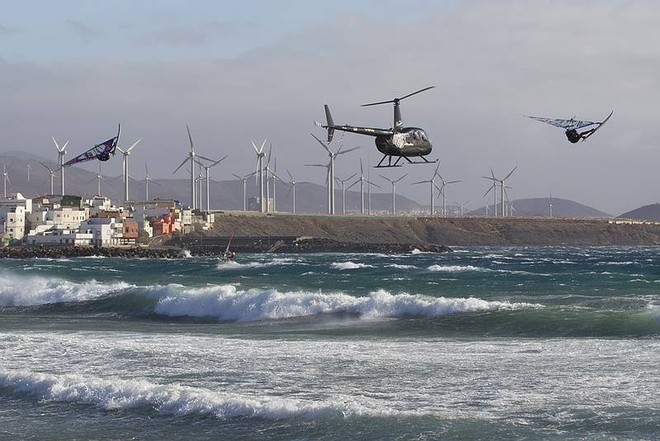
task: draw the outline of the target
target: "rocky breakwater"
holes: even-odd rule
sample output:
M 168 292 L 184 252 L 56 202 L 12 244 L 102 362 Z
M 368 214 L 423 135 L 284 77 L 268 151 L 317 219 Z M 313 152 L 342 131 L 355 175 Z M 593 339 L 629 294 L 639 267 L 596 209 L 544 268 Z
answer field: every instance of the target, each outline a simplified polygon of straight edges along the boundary
M 174 248 L 155 248 L 133 247 L 72 247 L 12 247 L 0 248 L 0 258 L 55 258 L 96 257 L 146 258 L 179 258 L 184 256 L 184 252 L 180 249 Z

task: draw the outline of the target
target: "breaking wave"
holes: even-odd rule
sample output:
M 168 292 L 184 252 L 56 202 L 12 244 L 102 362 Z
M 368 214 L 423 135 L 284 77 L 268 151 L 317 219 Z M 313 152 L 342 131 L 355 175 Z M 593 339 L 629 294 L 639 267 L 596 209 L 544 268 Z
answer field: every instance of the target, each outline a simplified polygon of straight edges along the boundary
M 333 262 L 330 267 L 340 270 L 349 270 L 365 268 L 375 268 L 373 267 L 375 266 L 366 264 L 348 261 L 346 262 Z
M 31 306 L 55 303 L 72 302 L 78 302 L 92 300 L 114 293 L 120 292 L 128 289 L 133 286 L 125 282 L 105 283 L 100 283 L 94 280 L 81 283 L 77 283 L 59 279 L 48 279 L 35 276 L 22 277 L 10 276 L 6 274 L 0 274 L 0 306 Z
M 191 414 L 212 415 L 221 419 L 237 417 L 259 418 L 275 420 L 290 418 L 314 419 L 368 415 L 373 416 L 383 416 L 403 413 L 398 411 L 382 409 L 382 403 L 377 407 L 355 401 L 349 401 L 336 398 L 325 401 L 315 401 L 281 397 L 271 397 L 260 395 L 253 397 L 229 392 L 225 393 L 198 388 L 173 384 L 166 385 L 153 383 L 143 380 L 127 380 L 116 378 L 105 379 L 78 375 L 54 375 L 38 373 L 14 372 L 0 372 L 0 387 L 12 389 L 15 393 L 31 396 L 47 402 L 71 402 L 91 405 L 108 410 L 144 408 L 152 409 L 159 413 L 182 416 Z
M 253 321 L 292 318 L 322 314 L 345 313 L 355 314 L 365 318 L 385 318 L 415 315 L 420 316 L 436 316 L 457 313 L 506 309 L 508 310 L 541 307 L 527 303 L 515 303 L 483 300 L 475 298 L 437 298 L 406 294 L 393 295 L 383 290 L 377 291 L 362 297 L 356 297 L 341 293 L 330 294 L 301 292 L 280 292 L 276 290 L 257 290 L 239 291 L 231 285 L 177 291 L 160 299 L 155 307 L 155 313 L 168 316 L 215 317 L 221 320 L 244 321 Z

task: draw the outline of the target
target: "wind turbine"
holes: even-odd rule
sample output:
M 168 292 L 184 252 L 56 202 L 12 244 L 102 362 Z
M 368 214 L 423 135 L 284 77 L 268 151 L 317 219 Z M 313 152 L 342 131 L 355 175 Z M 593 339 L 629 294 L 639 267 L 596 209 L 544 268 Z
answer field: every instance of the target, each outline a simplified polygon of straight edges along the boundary
M 360 177 L 352 184 L 345 189 L 349 189 L 358 183 L 360 183 L 360 206 L 361 214 L 365 214 L 364 191 L 364 183 L 366 182 L 370 185 L 374 185 L 380 188 L 378 185 L 371 182 L 368 179 L 364 178 L 364 174 L 362 160 L 360 157 Z
M 65 185 L 64 158 L 66 151 L 65 149 L 69 142 L 68 140 L 60 147 L 54 137 L 51 137 L 55 145 L 55 147 L 58 153 L 58 157 L 60 169 L 61 187 L 61 195 L 64 196 L 65 190 Z
M 506 216 L 505 209 L 505 182 L 513 173 L 517 169 L 516 165 L 503 179 L 499 179 L 495 177 L 492 167 L 491 172 L 492 177 L 483 176 L 483 178 L 493 181 L 493 186 L 488 190 L 484 196 L 494 188 L 496 188 L 499 184 L 500 188 L 500 198 L 501 212 L 502 216 Z M 494 204 L 495 208 L 495 216 L 497 216 L 497 210 L 496 206 L 497 202 L 496 193 L 495 191 Z
M 287 167 L 286 171 L 291 180 L 290 189 L 292 193 L 292 213 L 295 214 L 296 212 L 296 189 L 295 191 L 296 182 L 294 178 L 290 172 Z
M 141 142 L 142 138 L 140 138 L 128 148 L 124 150 L 117 146 L 116 149 L 123 154 L 123 168 L 124 190 L 124 201 L 129 201 L 129 169 L 128 158 L 133 148 L 140 142 Z
M 326 177 L 325 182 L 326 186 L 327 206 L 327 212 L 328 214 L 332 214 L 331 200 L 330 195 L 330 188 L 331 188 L 329 183 L 330 167 L 330 163 L 326 164 L 305 164 L 305 166 L 318 167 L 322 167 L 326 168 Z
M 445 216 L 447 215 L 446 206 L 446 188 L 447 186 L 452 184 L 461 182 L 460 180 L 446 181 L 444 179 L 440 174 L 436 175 L 441 179 L 442 184 L 440 188 L 440 194 L 442 195 L 443 199 L 442 211 L 442 215 Z
M 198 159 L 197 163 L 200 167 L 204 168 L 205 172 L 206 196 L 206 210 L 209 211 L 210 209 L 210 169 L 221 162 L 229 156 L 227 155 L 216 161 L 212 161 L 210 164 L 206 165 L 201 162 Z
M 395 203 L 396 197 L 396 183 L 400 181 L 405 178 L 408 174 L 407 172 L 406 174 L 395 180 L 392 180 L 382 175 L 380 176 L 390 182 L 392 185 L 392 214 L 396 214 L 396 207 Z
M 342 180 L 341 178 L 336 177 L 335 179 L 341 184 L 342 204 L 342 214 L 346 214 L 345 193 L 346 189 L 345 188 L 345 183 L 350 180 L 358 174 L 354 172 L 354 174 L 347 178 Z
M 50 195 L 53 195 L 54 191 L 54 176 L 57 171 L 57 169 L 52 169 L 48 166 L 42 162 L 39 163 L 48 170 L 50 174 Z
M 6 170 L 6 166 L 4 165 L 3 164 L 3 168 L 4 186 L 4 197 L 6 200 L 7 196 L 7 183 L 11 184 L 11 179 L 10 181 L 9 176 Z
M 336 152 L 332 152 L 325 143 L 318 138 L 313 134 L 311 134 L 318 142 L 328 153 L 330 159 L 328 166 L 328 196 L 329 214 L 335 214 L 335 197 L 334 192 L 335 170 L 335 160 L 338 155 L 347 153 L 354 150 L 358 149 L 360 147 L 354 147 L 347 150 L 342 150 L 343 146 L 340 146 Z
M 438 163 L 434 172 L 434 173 L 430 179 L 414 182 L 413 185 L 425 183 L 429 183 L 430 191 L 430 198 L 431 216 L 435 216 L 435 207 L 434 200 L 435 202 L 434 193 L 434 186 L 440 193 L 441 191 L 435 182 L 436 175 L 437 177 L 440 164 L 439 160 Z
M 209 161 L 213 161 L 201 155 L 197 155 L 194 150 L 194 146 L 191 133 L 187 124 L 186 126 L 187 130 L 190 144 L 190 151 L 187 158 L 175 169 L 173 173 L 176 173 L 186 162 L 190 161 L 190 180 L 191 202 L 191 209 L 194 210 L 196 209 L 195 184 L 195 167 L 196 157 Z
M 265 155 L 264 149 L 266 142 L 266 138 L 258 149 L 256 145 L 252 140 L 251 142 L 257 156 L 257 179 L 259 183 L 259 194 L 260 208 L 260 212 L 265 212 L 266 206 L 264 203 L 264 174 L 263 159 Z
M 102 162 L 99 161 L 99 170 L 96 176 L 97 184 L 97 194 L 98 196 L 102 196 L 101 187 L 101 183 L 104 179 L 101 173 Z
M 242 181 L 243 191 L 243 211 L 247 211 L 247 179 L 248 179 L 253 176 L 257 172 L 253 172 L 249 174 L 242 177 L 232 173 L 232 175 Z
M 485 179 L 491 180 L 492 182 L 488 189 L 484 194 L 483 197 L 485 197 L 493 190 L 493 205 L 494 217 L 497 217 L 497 180 L 491 167 L 490 172 L 491 170 L 492 179 L 491 177 L 481 176 Z M 486 203 L 486 216 L 488 216 L 488 203 Z
M 145 201 L 149 201 L 149 182 L 153 180 L 152 179 L 148 171 L 148 167 L 146 161 L 145 163 Z

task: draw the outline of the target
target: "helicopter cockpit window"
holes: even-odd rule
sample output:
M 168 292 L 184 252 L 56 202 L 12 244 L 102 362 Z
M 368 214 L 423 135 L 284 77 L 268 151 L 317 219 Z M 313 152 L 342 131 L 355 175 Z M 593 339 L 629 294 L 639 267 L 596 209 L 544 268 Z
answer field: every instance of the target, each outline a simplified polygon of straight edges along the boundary
M 426 141 L 427 139 L 425 132 L 421 130 L 419 130 L 415 132 L 415 138 L 418 139 Z

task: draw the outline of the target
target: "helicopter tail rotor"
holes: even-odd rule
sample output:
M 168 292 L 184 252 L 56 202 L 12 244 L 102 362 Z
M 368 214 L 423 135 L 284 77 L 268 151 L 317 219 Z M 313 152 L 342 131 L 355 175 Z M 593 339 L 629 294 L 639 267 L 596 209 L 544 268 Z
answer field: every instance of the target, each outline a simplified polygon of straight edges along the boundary
M 326 116 L 326 121 L 327 125 L 322 127 L 327 129 L 327 138 L 328 142 L 331 142 L 333 138 L 334 132 L 334 122 L 328 105 L 324 105 L 325 112 Z

